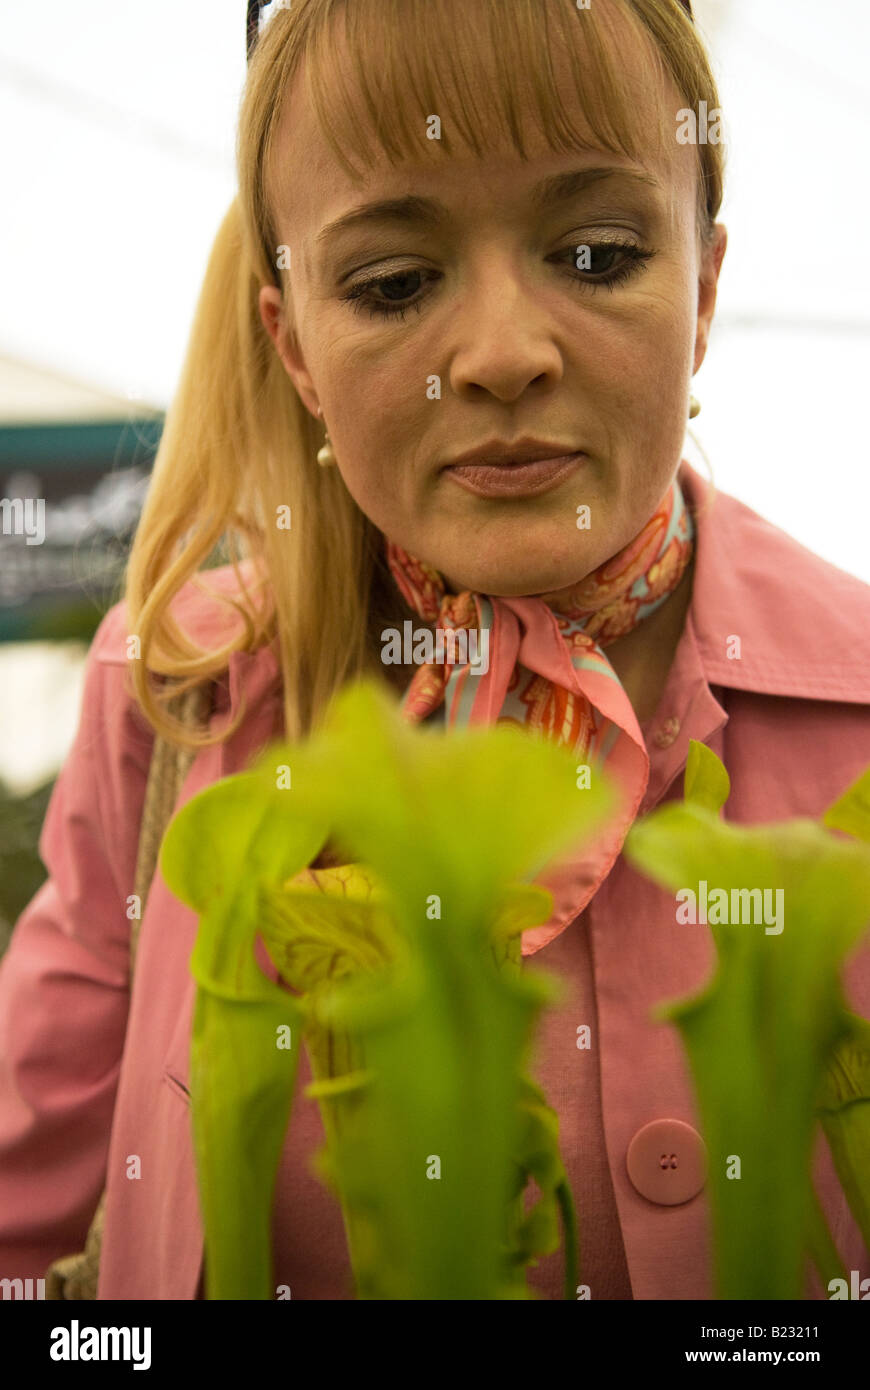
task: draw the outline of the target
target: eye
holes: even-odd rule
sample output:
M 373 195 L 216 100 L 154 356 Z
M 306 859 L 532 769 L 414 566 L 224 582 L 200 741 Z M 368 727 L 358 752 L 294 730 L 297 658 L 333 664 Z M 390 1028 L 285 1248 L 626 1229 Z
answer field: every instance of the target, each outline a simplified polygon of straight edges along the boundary
M 340 298 L 345 302 L 349 302 L 356 313 L 366 309 L 372 316 L 404 318 L 407 308 L 415 308 L 419 313 L 426 295 L 411 299 L 404 297 L 414 293 L 415 283 L 427 277 L 438 278 L 437 273 L 419 268 L 412 268 L 386 276 L 375 277 L 359 282 Z M 374 297 L 373 290 L 385 294 L 383 300 Z
M 585 287 L 594 288 L 600 285 L 611 289 L 645 270 L 646 264 L 655 253 L 644 249 L 631 242 L 608 242 L 601 243 L 580 243 L 560 253 L 555 259 L 564 259 L 568 256 L 572 258 L 573 269 L 567 273 L 571 279 Z
M 583 243 L 567 248 L 550 259 L 561 262 L 570 255 L 575 269 L 566 272 L 574 283 L 592 289 L 602 285 L 612 289 L 645 269 L 645 264 L 655 253 L 641 248 L 633 243 L 608 241 L 603 243 Z M 355 312 L 366 311 L 372 317 L 404 319 L 409 307 L 420 313 L 427 294 L 419 292 L 421 282 L 442 278 L 438 272 L 421 268 L 412 268 L 384 276 L 377 276 L 355 283 L 340 299 L 349 303 Z M 589 251 L 589 269 L 577 269 L 580 250 Z

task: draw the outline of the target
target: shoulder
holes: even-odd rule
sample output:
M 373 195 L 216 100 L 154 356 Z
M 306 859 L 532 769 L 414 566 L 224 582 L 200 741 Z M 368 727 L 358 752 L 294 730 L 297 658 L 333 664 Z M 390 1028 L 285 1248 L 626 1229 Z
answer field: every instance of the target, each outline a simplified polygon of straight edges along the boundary
M 133 653 L 127 603 L 123 599 L 109 608 L 99 625 L 87 654 L 78 724 L 73 743 L 57 779 L 43 827 L 40 843 L 41 856 L 52 874 L 62 874 L 72 862 L 73 845 L 80 863 L 105 864 L 105 874 L 120 895 L 132 892 L 139 828 L 155 736 L 137 701 L 129 674 Z M 232 564 L 207 573 L 203 586 L 190 581 L 177 595 L 171 610 L 186 633 L 206 650 L 223 644 L 232 638 L 234 626 L 226 617 L 235 618 L 238 628 L 245 626 L 229 607 L 216 601 L 214 595 L 238 593 L 238 585 Z M 259 660 L 258 654 L 249 654 L 251 664 Z
M 238 580 L 232 563 L 200 573 L 189 580 L 172 599 L 170 610 L 175 620 L 191 640 L 206 649 L 222 646 L 243 632 L 244 624 L 239 614 L 224 600 L 241 596 Z M 94 661 L 102 665 L 127 665 L 131 651 L 130 639 L 136 635 L 130 628 L 127 602 L 123 598 L 107 611 L 93 639 L 91 653 Z M 246 582 L 253 578 L 251 562 L 245 562 L 240 566 Z
M 718 489 L 714 495 L 707 482 L 691 469 L 680 475 L 692 500 L 700 505 L 692 611 L 697 638 L 709 681 L 734 688 L 773 695 L 870 705 L 870 585 L 818 555 L 738 499 Z

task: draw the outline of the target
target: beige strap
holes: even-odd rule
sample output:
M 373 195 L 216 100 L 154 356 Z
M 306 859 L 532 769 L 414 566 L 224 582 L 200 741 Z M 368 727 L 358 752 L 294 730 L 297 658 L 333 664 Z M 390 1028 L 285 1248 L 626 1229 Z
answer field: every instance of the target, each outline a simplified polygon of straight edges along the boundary
M 132 922 L 130 946 L 130 973 L 132 978 L 137 950 L 140 924 L 153 878 L 163 837 L 174 810 L 177 798 L 197 750 L 178 747 L 161 738 L 155 738 L 140 826 L 137 861 L 134 879 L 134 892 L 139 900 L 140 917 Z M 198 685 L 168 701 L 168 711 L 188 727 L 193 727 L 205 719 L 210 708 L 211 685 Z

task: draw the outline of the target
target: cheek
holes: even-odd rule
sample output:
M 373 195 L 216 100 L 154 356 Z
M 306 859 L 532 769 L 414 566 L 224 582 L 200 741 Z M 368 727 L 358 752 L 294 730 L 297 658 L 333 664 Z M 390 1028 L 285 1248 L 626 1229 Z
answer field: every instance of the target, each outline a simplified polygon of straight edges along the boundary
M 392 391 L 381 383 L 378 393 L 357 389 L 363 383 L 357 382 L 342 394 L 340 406 L 334 408 L 330 434 L 344 481 L 360 507 L 377 523 L 378 518 L 394 515 L 397 509 L 410 501 L 409 491 L 416 455 L 414 442 L 421 434 L 419 421 L 415 419 L 407 404 L 407 389 L 397 384 Z
M 330 437 L 344 480 L 358 504 L 371 514 L 373 502 L 383 510 L 397 492 L 396 459 L 408 456 L 408 443 L 421 433 L 421 407 L 408 385 L 416 376 L 398 353 L 386 353 L 382 344 L 378 350 L 374 334 L 345 330 L 330 337 L 328 348 L 312 371 Z M 425 388 L 418 394 L 425 402 Z
M 350 377 L 338 371 L 335 380 L 336 390 L 331 416 L 325 412 L 329 424 L 330 436 L 344 484 L 358 506 L 379 529 L 388 533 L 394 531 L 409 511 L 415 511 L 419 506 L 417 470 L 421 447 L 425 445 L 424 426 L 419 407 L 409 397 L 407 372 L 396 381 L 384 380 L 383 372 L 375 377 L 359 374 Z
M 686 283 L 676 279 L 659 288 L 646 290 L 624 314 L 602 321 L 599 332 L 587 335 L 582 357 L 584 373 L 592 384 L 609 432 L 617 439 L 629 434 L 651 442 L 650 436 L 672 435 L 682 418 L 691 372 L 694 348 L 694 304 Z
M 684 277 L 676 274 L 664 274 L 640 290 L 622 313 L 614 316 L 610 325 L 610 349 L 618 365 L 641 381 L 645 376 L 657 381 L 673 371 L 675 362 L 690 361 L 694 338 L 693 325 L 695 310 L 692 292 Z
M 347 431 L 352 442 L 363 431 L 375 434 L 382 430 L 389 431 L 393 422 L 411 410 L 414 400 L 413 381 L 423 380 L 399 337 L 370 323 L 364 313 L 359 319 L 350 309 L 326 315 L 318 323 L 316 346 L 306 357 L 311 373 L 318 385 L 318 391 L 331 434 Z

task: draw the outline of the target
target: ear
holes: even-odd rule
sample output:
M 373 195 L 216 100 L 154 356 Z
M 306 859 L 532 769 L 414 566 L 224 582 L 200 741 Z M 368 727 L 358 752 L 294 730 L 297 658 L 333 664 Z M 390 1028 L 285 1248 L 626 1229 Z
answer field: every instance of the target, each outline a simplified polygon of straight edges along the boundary
M 718 280 L 727 245 L 727 230 L 723 224 L 716 223 L 714 240 L 703 250 L 700 269 L 696 335 L 694 355 L 693 376 L 697 371 L 705 359 L 716 302 Z
M 260 289 L 258 303 L 261 320 L 273 343 L 283 365 L 302 400 L 313 416 L 317 417 L 319 405 L 316 393 L 295 333 L 287 322 L 280 289 L 275 286 L 267 285 Z

